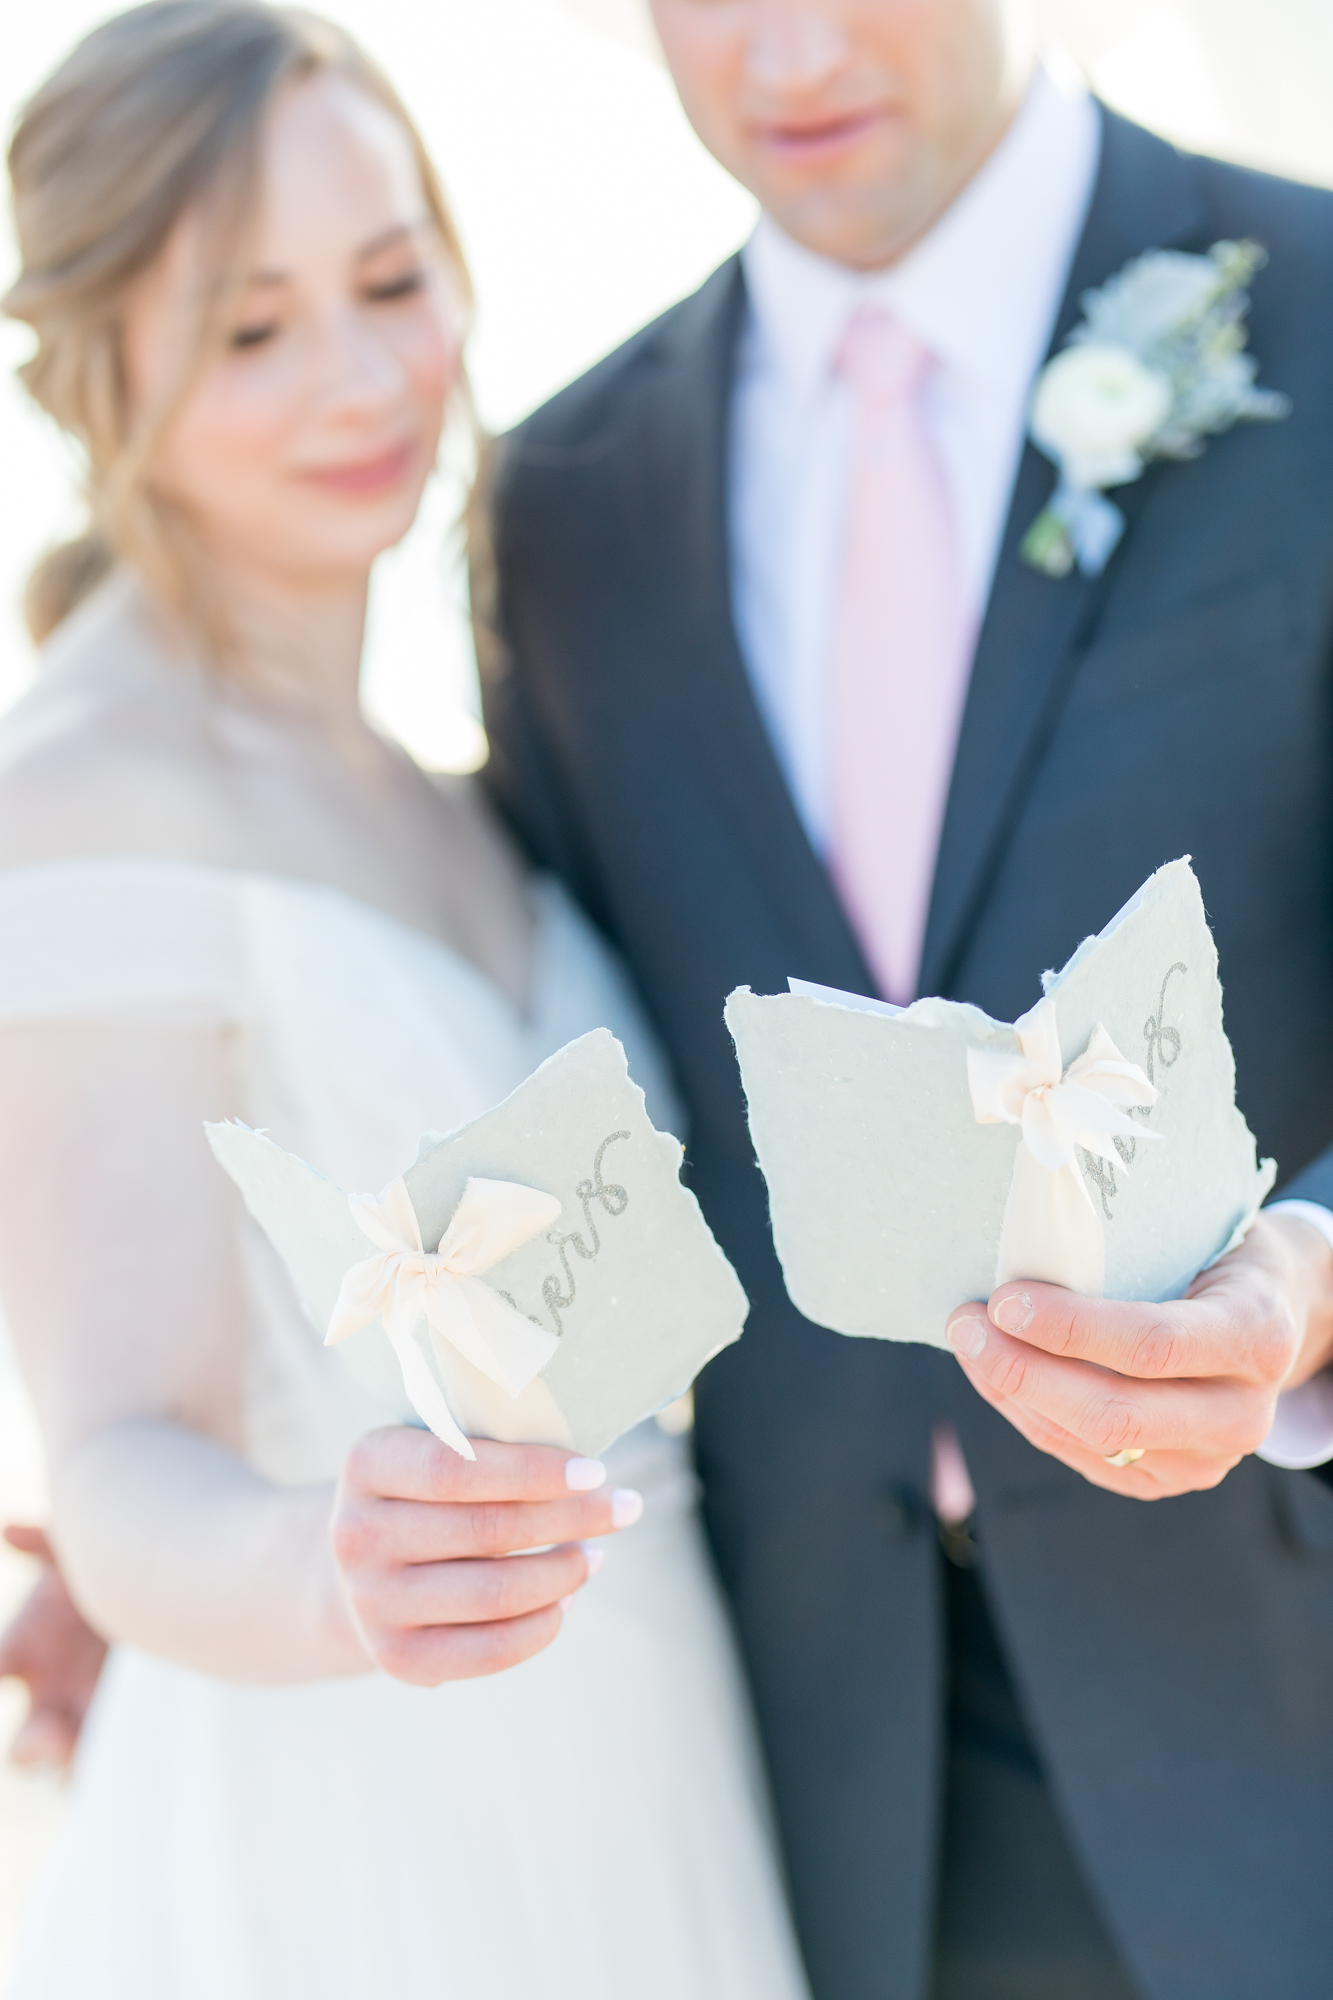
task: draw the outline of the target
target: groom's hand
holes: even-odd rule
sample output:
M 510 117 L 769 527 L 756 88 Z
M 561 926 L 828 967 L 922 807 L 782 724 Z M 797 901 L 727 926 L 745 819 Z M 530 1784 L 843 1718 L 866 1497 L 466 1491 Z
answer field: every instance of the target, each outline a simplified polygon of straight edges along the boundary
M 474 1441 L 477 1458 L 471 1464 L 424 1431 L 397 1427 L 370 1432 L 351 1449 L 338 1486 L 331 1525 L 332 1548 L 352 1616 L 374 1663 L 396 1678 L 424 1686 L 501 1672 L 543 1650 L 557 1636 L 568 1601 L 600 1568 L 603 1552 L 585 1541 L 633 1525 L 642 1512 L 641 1496 L 627 1489 L 607 1491 L 605 1467 L 555 1448 Z
M 1271 1427 L 1279 1393 L 1303 1383 L 1333 1359 L 1333 1253 L 1319 1231 L 1297 1216 L 1260 1216 L 1240 1248 L 1195 1280 L 1185 1299 L 1160 1305 L 1092 1301 L 1052 1285 L 1021 1281 L 1001 1285 L 986 1304 L 961 1307 L 947 1326 L 949 1341 L 976 1390 L 1030 1441 L 1101 1487 L 1145 1500 L 1214 1487 L 1241 1458 L 1261 1446 Z M 1107 1462 L 1129 1451 L 1143 1454 L 1130 1464 Z

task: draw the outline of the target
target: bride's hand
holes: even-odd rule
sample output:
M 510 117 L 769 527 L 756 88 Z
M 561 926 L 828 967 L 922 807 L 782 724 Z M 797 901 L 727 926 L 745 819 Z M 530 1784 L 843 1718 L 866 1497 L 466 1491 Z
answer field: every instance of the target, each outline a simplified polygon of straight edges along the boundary
M 331 1524 L 333 1552 L 353 1619 L 375 1664 L 397 1679 L 424 1686 L 500 1672 L 540 1652 L 556 1637 L 569 1599 L 601 1567 L 602 1550 L 582 1546 L 586 1540 L 634 1525 L 643 1510 L 640 1495 L 626 1489 L 606 1491 L 604 1466 L 551 1447 L 475 1441 L 476 1461 L 469 1463 L 426 1432 L 398 1426 L 369 1433 L 351 1449 L 339 1480 Z
M 87 1624 L 69 1594 L 46 1534 L 36 1527 L 10 1525 L 3 1532 L 3 1539 L 12 1547 L 39 1560 L 45 1568 L 23 1605 L 0 1637 L 0 1678 L 14 1676 L 26 1683 L 30 1710 L 8 1750 L 16 1766 L 69 1766 L 107 1652 L 106 1641 Z

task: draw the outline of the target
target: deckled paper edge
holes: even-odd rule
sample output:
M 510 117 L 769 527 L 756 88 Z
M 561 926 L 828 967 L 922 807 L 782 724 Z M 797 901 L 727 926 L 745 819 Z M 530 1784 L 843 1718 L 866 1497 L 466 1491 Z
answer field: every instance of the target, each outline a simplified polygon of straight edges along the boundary
M 1097 934 L 1085 938 L 1058 972 L 1046 971 L 1042 977 L 1043 995 L 1058 996 L 1059 988 L 1098 944 L 1105 940 L 1167 888 L 1166 878 L 1184 869 L 1198 899 L 1199 910 L 1210 953 L 1210 974 L 1218 990 L 1220 1023 L 1228 1058 L 1231 1112 L 1248 1138 L 1255 1163 L 1253 1204 L 1240 1216 L 1220 1249 L 1200 1266 L 1200 1271 L 1210 1269 L 1243 1242 L 1277 1180 L 1278 1164 L 1274 1158 L 1259 1159 L 1257 1139 L 1237 1100 L 1235 1055 L 1225 1018 L 1225 990 L 1221 982 L 1218 952 L 1201 887 L 1192 865 L 1192 858 L 1188 853 L 1158 867 Z
M 773 1222 L 773 1197 L 763 1167 L 759 1141 L 750 1118 L 750 1103 L 734 1018 L 744 1006 L 784 1006 L 794 1000 L 883 1018 L 888 1026 L 934 1027 L 942 1019 L 955 1030 L 976 1038 L 978 1046 L 994 1045 L 997 1041 L 1016 1047 L 1013 1028 L 997 1021 L 972 1004 L 929 997 L 913 1002 L 910 1008 L 888 1011 L 892 1003 L 856 1005 L 867 996 L 840 994 L 837 989 L 822 988 L 817 991 L 757 994 L 747 985 L 731 990 L 724 1007 L 724 1020 L 731 1035 L 753 1154 L 764 1183 L 771 1241 L 788 1296 L 797 1311 L 814 1324 L 848 1339 L 883 1340 L 891 1337 L 862 1327 L 838 1326 L 823 1318 L 813 1306 L 803 1303 L 801 1278 L 791 1273 Z M 951 1352 L 941 1326 L 938 1337 L 922 1335 L 907 1344 L 926 1346 L 945 1353 Z
M 531 1083 L 544 1069 L 582 1042 L 605 1038 L 616 1051 L 629 1089 L 638 1095 L 640 1113 L 674 1173 L 677 1192 L 691 1205 L 696 1221 L 712 1243 L 732 1291 L 737 1318 L 734 1330 L 718 1341 L 698 1363 L 686 1382 L 673 1388 L 615 1436 L 623 1436 L 639 1422 L 649 1420 L 681 1401 L 713 1359 L 740 1339 L 750 1318 L 751 1302 L 732 1261 L 717 1238 L 693 1190 L 681 1178 L 686 1149 L 677 1136 L 657 1126 L 650 1115 L 644 1090 L 631 1073 L 625 1047 L 611 1030 L 601 1026 L 573 1039 L 553 1052 L 492 1107 L 445 1133 L 429 1132 L 419 1135 L 415 1158 L 402 1176 L 410 1185 L 413 1169 L 425 1162 L 434 1151 L 463 1137 L 471 1125 L 482 1123 Z M 247 1210 L 262 1231 L 264 1226 L 251 1208 L 243 1188 L 234 1180 L 224 1158 L 225 1134 L 234 1129 L 261 1143 L 346 1200 L 346 1192 L 301 1157 L 278 1145 L 265 1131 L 252 1128 L 239 1118 L 213 1122 L 205 1121 L 205 1133 L 215 1159 L 235 1185 Z M 419 1328 L 415 1338 L 435 1377 L 440 1380 L 428 1342 Z M 320 1334 L 325 1331 L 309 1303 L 294 1285 L 307 1318 Z M 376 1333 L 387 1342 L 381 1322 L 377 1320 L 354 1339 L 361 1340 Z M 425 1428 L 418 1417 L 399 1417 L 398 1421 Z M 370 1252 L 375 1248 L 351 1219 Z M 597 1450 L 607 1449 L 615 1439 L 608 1438 Z M 553 1404 L 565 1422 L 564 1414 L 552 1396 Z M 383 1397 L 361 1384 L 383 1404 Z M 285 1257 L 281 1265 L 291 1279 Z M 347 1363 L 346 1350 L 339 1358 Z M 363 1380 L 353 1368 L 354 1379 Z
M 347 1192 L 302 1157 L 278 1145 L 264 1128 L 252 1128 L 240 1117 L 214 1121 L 204 1121 L 204 1131 L 214 1159 L 231 1181 L 249 1214 L 263 1234 L 266 1243 L 271 1243 L 264 1224 L 252 1207 L 246 1191 L 235 1178 L 224 1157 L 225 1135 L 232 1131 L 239 1131 L 274 1152 L 300 1169 L 314 1181 L 334 1190 L 343 1202 L 347 1202 Z M 328 1331 L 319 1321 L 312 1307 L 292 1279 L 293 1289 L 297 1291 L 303 1309 L 322 1337 Z M 360 1236 L 368 1254 L 373 1254 L 375 1246 L 360 1228 L 348 1209 L 349 1226 Z M 286 1259 L 274 1246 L 270 1246 L 281 1259 L 283 1270 L 292 1278 Z
M 1201 1271 L 1211 1269 L 1234 1250 L 1241 1246 L 1258 1217 L 1267 1198 L 1276 1182 L 1278 1167 L 1276 1159 L 1268 1156 L 1258 1163 L 1256 1174 L 1255 1197 L 1253 1203 L 1237 1223 L 1221 1248 L 1200 1267 Z
M 1107 940 L 1148 901 L 1160 878 L 1184 866 L 1199 891 L 1201 905 L 1202 893 L 1192 867 L 1192 857 L 1187 854 L 1159 866 L 1139 887 L 1099 932 L 1085 937 L 1058 971 L 1044 971 L 1041 980 L 1043 995 L 1051 995 L 1078 967 L 1096 946 Z M 1204 920 L 1211 941 L 1212 933 L 1204 907 Z M 1234 1100 L 1234 1077 L 1233 1073 L 1233 1104 Z
M 872 997 L 839 990 L 789 976 L 787 994 L 755 995 L 749 986 L 737 987 L 727 998 L 724 1017 L 732 999 L 741 994 L 763 1001 L 795 998 L 887 1020 L 896 1026 L 935 1028 L 950 1021 L 988 1039 L 996 1035 L 1013 1038 L 1014 1032 L 1010 1025 L 994 1019 L 972 1003 L 955 1001 L 938 996 L 923 996 L 904 1007 Z
M 602 1025 L 575 1037 L 550 1054 L 513 1089 L 484 1112 L 443 1134 L 427 1133 L 420 1136 L 416 1157 L 404 1174 L 410 1197 L 412 1176 L 440 1147 L 460 1141 L 472 1126 L 481 1123 L 530 1086 L 542 1072 L 582 1043 L 605 1039 L 614 1048 L 622 1066 L 626 1085 L 636 1094 L 644 1121 L 667 1155 L 674 1172 L 677 1192 L 691 1205 L 697 1222 L 713 1245 L 732 1286 L 739 1318 L 734 1331 L 718 1342 L 697 1365 L 688 1380 L 642 1414 L 634 1423 L 651 1419 L 690 1392 L 705 1368 L 723 1351 L 740 1340 L 750 1317 L 751 1301 L 732 1262 L 712 1228 L 694 1191 L 680 1178 L 687 1150 L 675 1134 L 657 1126 L 649 1111 L 645 1092 L 632 1073 L 624 1045 L 611 1029 Z M 597 1449 L 609 1448 L 612 1438 Z M 545 1379 L 545 1369 L 538 1379 Z
M 1199 1269 L 1209 1270 L 1242 1244 L 1277 1181 L 1278 1164 L 1273 1158 L 1258 1159 L 1258 1142 L 1237 1100 L 1234 1050 L 1225 1022 L 1225 993 L 1221 986 L 1216 944 L 1191 855 L 1185 854 L 1157 867 L 1099 931 L 1084 938 L 1059 970 L 1042 973 L 1042 995 L 1053 995 L 1094 949 L 1149 903 L 1164 878 L 1178 869 L 1186 869 L 1199 899 L 1205 931 L 1212 953 L 1212 972 L 1220 993 L 1223 1034 L 1229 1058 L 1231 1110 L 1248 1135 L 1255 1159 L 1254 1200 L 1234 1225 L 1222 1246 Z M 748 1000 L 799 998 L 887 1019 L 899 1026 L 943 1026 L 949 1014 L 969 1016 L 969 1024 L 991 1035 L 1014 1037 L 1014 1025 L 997 1021 L 969 1003 L 948 1001 L 926 995 L 906 1007 L 788 976 L 787 995 L 756 995 L 748 985 L 732 989 L 724 1008 L 724 1017 L 736 1049 L 736 1038 L 730 1020 L 731 1001 L 742 995 Z M 773 1242 L 786 1284 L 788 1275 L 774 1233 Z M 788 1284 L 789 1296 L 800 1306 Z

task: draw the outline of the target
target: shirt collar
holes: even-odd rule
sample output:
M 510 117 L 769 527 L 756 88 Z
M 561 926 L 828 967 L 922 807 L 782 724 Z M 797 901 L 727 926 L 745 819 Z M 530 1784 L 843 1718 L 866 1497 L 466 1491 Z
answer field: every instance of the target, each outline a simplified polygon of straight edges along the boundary
M 1080 84 L 1058 80 L 1044 67 L 1037 72 L 1019 113 L 995 151 L 929 232 L 898 262 L 882 272 L 861 273 L 803 248 L 764 214 L 742 254 L 749 301 L 751 338 L 795 395 L 809 396 L 828 378 L 843 329 L 857 304 L 880 302 L 912 330 L 941 362 L 993 385 L 1026 387 L 1042 358 L 1092 192 L 1100 148 L 1100 121 L 1094 102 Z

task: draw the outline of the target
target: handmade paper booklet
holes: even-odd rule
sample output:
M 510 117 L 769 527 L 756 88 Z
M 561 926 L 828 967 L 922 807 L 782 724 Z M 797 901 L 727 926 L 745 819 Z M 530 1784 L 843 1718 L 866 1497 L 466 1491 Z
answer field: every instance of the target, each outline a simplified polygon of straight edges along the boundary
M 414 1164 L 377 1196 L 348 1194 L 256 1132 L 237 1122 L 207 1126 L 212 1149 L 284 1260 L 310 1317 L 392 1419 L 424 1422 L 454 1449 L 473 1457 L 467 1436 L 554 1444 L 596 1456 L 627 1429 L 684 1393 L 709 1357 L 739 1336 L 749 1307 L 745 1293 L 679 1176 L 681 1144 L 652 1126 L 618 1040 L 601 1028 L 564 1047 L 488 1114 L 446 1136 L 426 1135 Z
M 738 1052 L 755 1148 L 768 1186 L 773 1234 L 792 1301 L 813 1321 L 845 1334 L 944 1345 L 947 1316 L 1010 1277 L 1049 1280 L 1090 1296 L 1157 1301 L 1181 1295 L 1198 1271 L 1236 1244 L 1275 1180 L 1275 1162 L 1257 1163 L 1255 1141 L 1234 1102 L 1234 1059 L 1224 1030 L 1217 958 L 1198 885 L 1187 858 L 1160 869 L 1099 935 L 1084 942 L 1061 972 L 1043 976 L 1043 998 L 1012 1027 L 969 1005 L 924 998 L 905 1008 L 792 981 L 789 994 L 763 998 L 742 987 L 728 998 L 726 1016 Z

